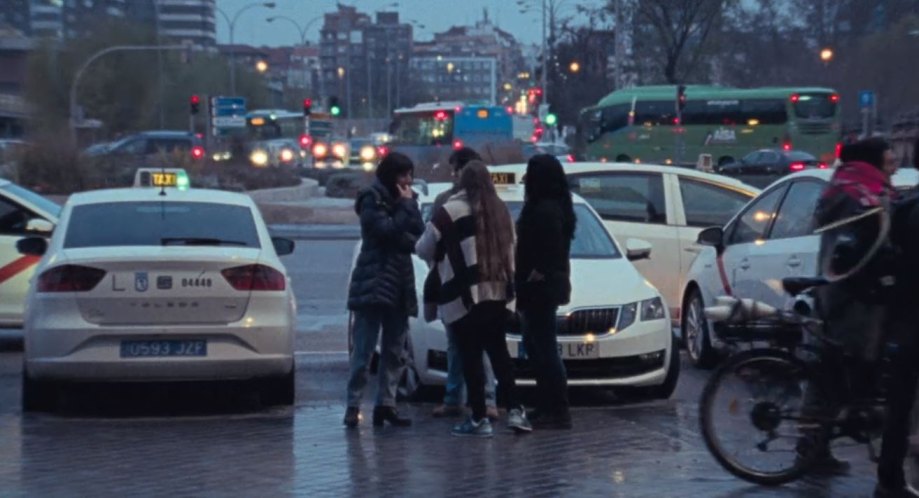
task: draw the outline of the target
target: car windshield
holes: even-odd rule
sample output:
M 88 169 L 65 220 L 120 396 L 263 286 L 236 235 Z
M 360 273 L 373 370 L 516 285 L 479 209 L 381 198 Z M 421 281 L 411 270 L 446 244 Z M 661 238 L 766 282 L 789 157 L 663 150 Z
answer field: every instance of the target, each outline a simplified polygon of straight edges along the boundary
M 571 259 L 613 259 L 621 257 L 619 250 L 596 215 L 584 204 L 575 204 L 574 209 L 577 220 L 575 237 L 572 242 L 570 255 Z M 507 204 L 513 221 L 517 219 L 523 206 L 523 202 L 511 202 Z M 433 205 L 428 203 L 421 206 L 423 216 L 426 221 L 430 219 Z
M 61 206 L 58 204 L 32 191 L 18 185 L 10 183 L 0 188 L 3 191 L 28 202 L 50 215 L 56 217 L 60 217 Z
M 220 245 L 259 248 L 260 244 L 257 230 L 250 207 L 206 202 L 116 202 L 80 205 L 73 208 L 67 229 L 64 244 L 65 248 L 128 246 L 200 245 Z

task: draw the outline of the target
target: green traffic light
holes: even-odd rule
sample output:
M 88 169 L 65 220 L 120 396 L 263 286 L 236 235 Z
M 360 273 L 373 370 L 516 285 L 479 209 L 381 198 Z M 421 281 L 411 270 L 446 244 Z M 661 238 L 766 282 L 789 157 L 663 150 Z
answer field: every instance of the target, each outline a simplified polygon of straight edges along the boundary
M 333 106 L 330 108 L 330 112 L 332 116 L 336 116 L 340 115 L 341 111 L 341 109 L 337 106 Z
M 557 122 L 557 116 L 551 113 L 546 115 L 545 121 L 546 125 L 550 126 L 554 126 Z

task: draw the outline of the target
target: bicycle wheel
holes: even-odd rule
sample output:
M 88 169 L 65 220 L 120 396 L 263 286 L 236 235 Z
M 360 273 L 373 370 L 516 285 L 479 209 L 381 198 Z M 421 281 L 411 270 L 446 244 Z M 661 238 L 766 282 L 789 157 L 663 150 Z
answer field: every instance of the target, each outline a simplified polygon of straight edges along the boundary
M 750 350 L 734 356 L 716 370 L 705 386 L 700 405 L 700 418 L 703 437 L 709 450 L 721 466 L 736 476 L 757 484 L 774 486 L 793 481 L 805 473 L 827 443 L 828 430 L 819 408 L 825 391 L 805 363 L 781 350 Z

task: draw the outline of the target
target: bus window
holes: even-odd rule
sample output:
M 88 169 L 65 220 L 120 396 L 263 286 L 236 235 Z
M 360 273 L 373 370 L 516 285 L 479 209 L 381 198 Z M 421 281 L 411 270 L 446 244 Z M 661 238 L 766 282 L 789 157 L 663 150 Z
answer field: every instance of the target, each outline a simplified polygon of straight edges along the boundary
M 601 126 L 600 133 L 612 132 L 628 126 L 628 114 L 630 110 L 630 106 L 623 104 L 605 107 L 602 111 Z
M 793 105 L 796 117 L 806 119 L 826 119 L 834 117 L 836 113 L 836 104 L 833 100 L 830 94 L 801 94 Z
M 634 120 L 635 125 L 656 124 L 665 124 L 672 125 L 675 117 L 675 101 L 639 101 L 636 104 L 635 110 L 636 114 Z
M 749 124 L 753 122 L 764 125 L 773 124 L 785 124 L 788 120 L 785 101 L 781 99 L 750 99 L 741 101 L 740 120 L 740 124 Z
M 415 113 L 406 113 L 398 115 L 395 121 L 392 132 L 395 138 L 394 142 L 403 145 L 415 145 L 419 146 L 452 144 L 454 117 L 452 111 L 438 110 L 433 112 Z

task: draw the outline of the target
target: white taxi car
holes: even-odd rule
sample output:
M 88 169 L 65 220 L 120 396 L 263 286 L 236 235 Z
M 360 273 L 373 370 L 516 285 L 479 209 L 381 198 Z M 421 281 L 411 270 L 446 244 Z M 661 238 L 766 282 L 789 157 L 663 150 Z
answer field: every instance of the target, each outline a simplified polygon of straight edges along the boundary
M 22 326 L 24 305 L 30 280 L 41 257 L 21 254 L 16 247 L 17 242 L 25 237 L 49 237 L 60 215 L 61 207 L 54 202 L 38 194 L 9 181 L 0 178 L 0 328 L 18 328 Z
M 759 193 L 758 189 L 731 178 L 691 169 L 647 164 L 585 162 L 563 164 L 573 192 L 585 199 L 599 214 L 607 227 L 617 239 L 639 238 L 648 241 L 654 249 L 654 254 L 649 260 L 637 262 L 635 266 L 663 295 L 675 325 L 679 323 L 681 312 L 680 292 L 685 286 L 686 273 L 702 246 L 697 244 L 698 233 L 704 228 L 725 223 L 744 205 Z M 492 172 L 513 172 L 521 183 L 526 170 L 526 164 L 490 167 Z
M 90 381 L 119 382 L 212 380 L 250 381 L 259 388 L 263 404 L 292 404 L 294 395 L 294 364 L 293 347 L 296 307 L 288 276 L 279 256 L 293 252 L 293 241 L 271 237 L 255 204 L 247 195 L 207 190 L 131 189 L 112 189 L 73 194 L 64 206 L 59 225 L 50 240 L 36 237 L 21 239 L 16 246 L 24 254 L 42 257 L 26 302 L 24 334 L 23 410 L 53 409 L 60 388 L 71 382 Z
M 636 271 L 631 261 L 648 258 L 651 251 L 649 243 L 635 239 L 627 240 L 624 250 L 604 227 L 596 212 L 582 199 L 576 195 L 574 205 L 578 223 L 571 251 L 571 303 L 558 309 L 558 338 L 560 352 L 567 370 L 569 385 L 634 388 L 651 397 L 668 398 L 675 388 L 679 374 L 679 352 L 670 326 L 669 315 L 659 292 Z M 422 385 L 444 385 L 447 373 L 447 340 L 444 327 L 439 320 L 429 323 L 420 318 L 411 318 L 410 335 L 414 363 L 408 377 Z M 507 334 L 508 349 L 516 364 L 518 385 L 535 385 L 533 372 L 522 348 L 520 335 Z M 524 199 L 522 186 L 499 186 L 499 196 L 506 202 L 514 220 L 518 217 Z M 450 184 L 430 184 L 419 200 L 425 220 L 429 219 L 434 200 L 438 194 L 449 188 Z M 415 277 L 421 303 L 423 283 L 429 271 L 426 263 L 413 256 Z
M 832 175 L 833 170 L 807 170 L 780 179 L 768 187 L 721 228 L 716 226 L 705 230 L 699 235 L 700 243 L 706 245 L 690 269 L 682 295 L 686 311 L 682 322 L 683 338 L 692 363 L 700 367 L 711 367 L 717 359 L 717 350 L 722 348 L 702 311 L 720 295 L 733 295 L 755 299 L 780 309 L 786 308 L 793 298 L 784 292 L 782 278 L 816 276 L 820 237 L 815 232 L 814 214 L 817 202 Z M 897 189 L 911 188 L 919 184 L 919 172 L 903 169 L 891 179 Z

